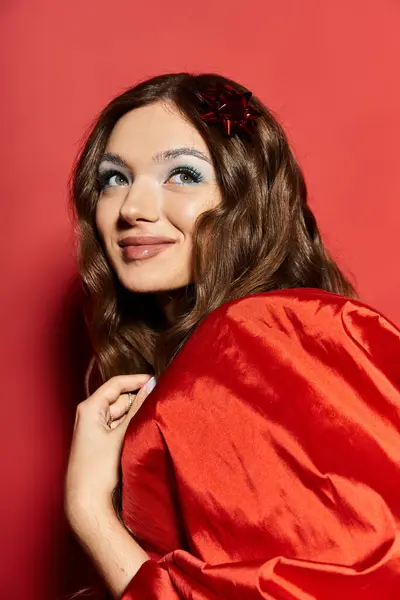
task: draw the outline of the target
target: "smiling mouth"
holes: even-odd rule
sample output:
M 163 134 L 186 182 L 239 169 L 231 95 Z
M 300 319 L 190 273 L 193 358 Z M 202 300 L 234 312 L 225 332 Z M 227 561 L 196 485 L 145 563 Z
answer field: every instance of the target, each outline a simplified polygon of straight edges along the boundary
M 144 260 L 155 256 L 172 246 L 175 242 L 175 240 L 169 238 L 156 236 L 144 235 L 137 235 L 124 238 L 118 243 L 122 249 L 124 260 Z
M 163 251 L 171 247 L 175 242 L 163 242 L 165 243 L 148 244 L 144 244 L 126 245 L 122 247 L 122 253 L 125 260 L 142 260 L 147 259 L 153 257 L 157 255 Z

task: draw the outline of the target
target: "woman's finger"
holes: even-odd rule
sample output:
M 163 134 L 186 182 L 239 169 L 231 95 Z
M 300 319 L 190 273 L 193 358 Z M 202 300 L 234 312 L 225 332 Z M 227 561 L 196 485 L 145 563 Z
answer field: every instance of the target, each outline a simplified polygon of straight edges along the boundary
M 122 416 L 122 417 L 115 420 L 111 419 L 108 424 L 109 429 L 112 430 L 113 430 L 119 427 L 127 418 L 127 414 L 126 414 Z
M 133 403 L 127 414 L 127 422 L 125 425 L 127 429 L 129 422 L 136 414 L 140 409 L 143 404 L 150 393 L 154 388 L 156 384 L 156 380 L 153 376 L 139 391 L 136 395 Z
M 90 398 L 91 402 L 105 401 L 109 404 L 114 404 L 123 393 L 134 392 L 144 386 L 149 380 L 151 376 L 147 374 L 142 374 L 140 375 L 124 375 L 113 377 L 97 389 Z
M 130 413 L 136 414 L 147 397 L 154 388 L 156 384 L 156 380 L 154 376 L 137 392 L 132 409 L 131 408 Z
M 137 394 L 129 392 L 126 394 L 122 394 L 110 407 L 110 415 L 112 418 L 112 420 L 117 420 L 126 414 L 134 403 L 136 395 Z
M 156 381 L 153 376 L 139 391 L 136 395 L 131 393 L 121 395 L 115 403 L 110 408 L 109 428 L 114 429 L 117 427 L 124 421 L 127 416 L 129 416 L 129 420 L 136 414 L 149 394 L 155 388 Z

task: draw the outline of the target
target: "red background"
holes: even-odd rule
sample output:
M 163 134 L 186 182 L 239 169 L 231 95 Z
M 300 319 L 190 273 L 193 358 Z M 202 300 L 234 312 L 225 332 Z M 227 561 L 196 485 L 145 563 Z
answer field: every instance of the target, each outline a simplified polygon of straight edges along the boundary
M 66 181 L 82 134 L 93 117 L 111 97 L 144 76 L 176 70 L 216 71 L 240 80 L 261 97 L 281 118 L 305 173 L 312 203 L 327 243 L 344 270 L 353 277 L 362 298 L 400 323 L 398 250 L 400 223 L 399 191 L 400 83 L 400 4 L 395 0 L 338 0 L 329 3 L 318 0 L 188 1 L 89 0 L 58 2 L 50 0 L 0 0 L 2 81 L 1 108 L 1 274 L 2 278 L 1 345 L 1 474 L 1 600 L 59 599 L 85 580 L 75 576 L 82 557 L 68 536 L 62 516 L 62 482 L 75 404 L 83 397 L 80 383 L 86 355 L 84 330 L 76 291 L 73 241 L 66 200 Z

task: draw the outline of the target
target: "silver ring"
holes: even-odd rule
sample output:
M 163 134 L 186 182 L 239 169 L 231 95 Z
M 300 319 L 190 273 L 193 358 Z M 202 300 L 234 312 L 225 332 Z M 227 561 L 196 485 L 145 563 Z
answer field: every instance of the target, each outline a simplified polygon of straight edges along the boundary
M 133 394 L 130 392 L 128 392 L 128 412 L 129 412 L 133 404 Z

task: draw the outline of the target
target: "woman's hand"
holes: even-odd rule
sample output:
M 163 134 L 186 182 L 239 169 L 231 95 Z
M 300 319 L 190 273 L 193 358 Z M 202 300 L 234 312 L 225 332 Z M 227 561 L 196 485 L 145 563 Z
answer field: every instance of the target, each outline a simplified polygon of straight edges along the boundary
M 71 526 L 80 537 L 84 535 L 83 530 L 93 514 L 103 510 L 108 512 L 112 506 L 112 493 L 118 482 L 120 457 L 123 440 L 130 420 L 138 410 L 153 386 L 149 375 L 125 375 L 114 377 L 98 388 L 94 394 L 78 405 L 66 479 L 65 498 L 65 510 Z M 134 401 L 130 408 L 130 398 Z M 132 393 L 140 390 L 136 395 Z

